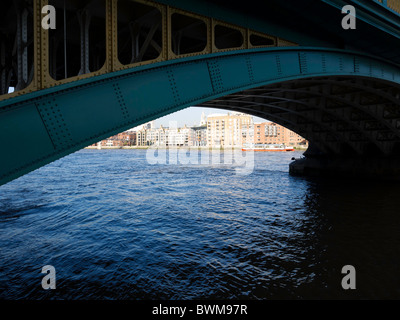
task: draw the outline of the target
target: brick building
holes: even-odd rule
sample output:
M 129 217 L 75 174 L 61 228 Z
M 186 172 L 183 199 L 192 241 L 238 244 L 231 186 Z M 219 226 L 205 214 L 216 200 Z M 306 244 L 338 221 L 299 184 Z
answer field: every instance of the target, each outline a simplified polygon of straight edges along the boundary
M 271 122 L 265 122 L 261 123 L 254 123 L 254 144 L 283 144 L 287 146 L 306 146 L 307 142 L 304 138 L 292 131 L 278 124 Z
M 128 131 L 126 131 L 113 136 L 98 143 L 92 145 L 94 148 L 95 146 L 99 147 L 99 145 L 105 147 L 116 147 L 131 146 L 135 146 L 136 144 L 136 132 Z

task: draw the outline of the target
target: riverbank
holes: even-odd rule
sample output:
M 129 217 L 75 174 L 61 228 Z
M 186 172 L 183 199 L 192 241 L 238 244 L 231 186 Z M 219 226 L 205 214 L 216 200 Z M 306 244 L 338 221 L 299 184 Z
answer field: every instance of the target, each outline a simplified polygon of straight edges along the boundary
M 85 148 L 86 149 L 105 150 L 125 149 L 148 149 L 148 147 L 129 146 L 100 146 L 102 147 L 94 146 L 90 146 Z
M 99 150 L 106 150 L 127 149 L 133 149 L 146 150 L 155 146 L 101 146 L 101 149 L 97 146 L 90 146 L 85 148 L 86 149 Z M 178 147 L 174 147 L 158 146 L 157 149 L 186 149 L 191 148 L 189 149 L 210 150 L 223 150 L 226 148 L 215 148 L 204 146 Z M 306 148 L 299 147 L 295 147 L 293 148 L 297 151 L 303 151 L 307 150 L 307 146 Z M 234 147 L 232 148 L 227 148 L 230 149 L 242 149 L 242 147 Z

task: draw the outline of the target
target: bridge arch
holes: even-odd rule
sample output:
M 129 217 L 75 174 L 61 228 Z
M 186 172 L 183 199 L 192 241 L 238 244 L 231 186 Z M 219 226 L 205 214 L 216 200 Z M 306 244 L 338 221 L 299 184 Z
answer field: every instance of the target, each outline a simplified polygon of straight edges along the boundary
M 69 83 L 5 100 L 0 102 L 0 141 L 2 149 L 0 160 L 0 185 L 10 181 L 51 162 L 124 130 L 190 106 L 201 106 L 242 111 L 272 120 L 302 135 L 317 147 L 319 152 L 330 155 L 350 154 L 363 155 L 375 152 L 384 155 L 399 153 L 400 103 L 400 68 L 394 64 L 369 56 L 353 52 L 315 48 L 287 47 L 230 51 L 166 61 L 115 72 Z

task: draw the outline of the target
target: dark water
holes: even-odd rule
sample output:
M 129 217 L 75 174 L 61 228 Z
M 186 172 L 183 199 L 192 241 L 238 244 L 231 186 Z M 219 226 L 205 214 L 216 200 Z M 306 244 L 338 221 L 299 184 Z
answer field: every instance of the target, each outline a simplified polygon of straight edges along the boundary
M 400 185 L 342 181 L 320 181 L 288 176 L 289 159 L 301 153 L 256 153 L 254 173 L 240 177 L 231 166 L 193 166 L 151 165 L 146 162 L 145 150 L 84 150 L 56 162 L 0 188 L 0 299 L 227 299 L 400 298 Z M 357 290 L 346 291 L 341 288 L 342 266 L 351 264 L 357 269 Z M 57 273 L 57 290 L 44 291 L 41 286 L 41 267 L 53 264 Z

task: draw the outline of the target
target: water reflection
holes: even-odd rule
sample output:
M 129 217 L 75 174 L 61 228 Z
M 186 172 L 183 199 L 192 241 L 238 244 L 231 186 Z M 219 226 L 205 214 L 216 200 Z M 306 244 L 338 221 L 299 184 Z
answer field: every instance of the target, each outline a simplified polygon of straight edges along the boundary
M 72 299 L 200 299 L 209 298 L 228 299 L 399 298 L 399 222 L 397 202 L 400 186 L 393 184 L 361 183 L 338 180 L 321 181 L 289 176 L 287 166 L 293 154 L 256 154 L 255 171 L 249 176 L 236 176 L 232 168 L 148 165 L 144 151 L 136 150 L 92 151 L 84 150 L 54 163 L 0 188 L 0 299 L 26 298 L 31 299 L 55 298 Z M 41 267 L 47 264 L 54 265 L 57 271 L 57 290 L 49 293 L 41 289 Z M 341 288 L 342 266 L 351 264 L 357 269 L 357 291 L 346 291 Z

